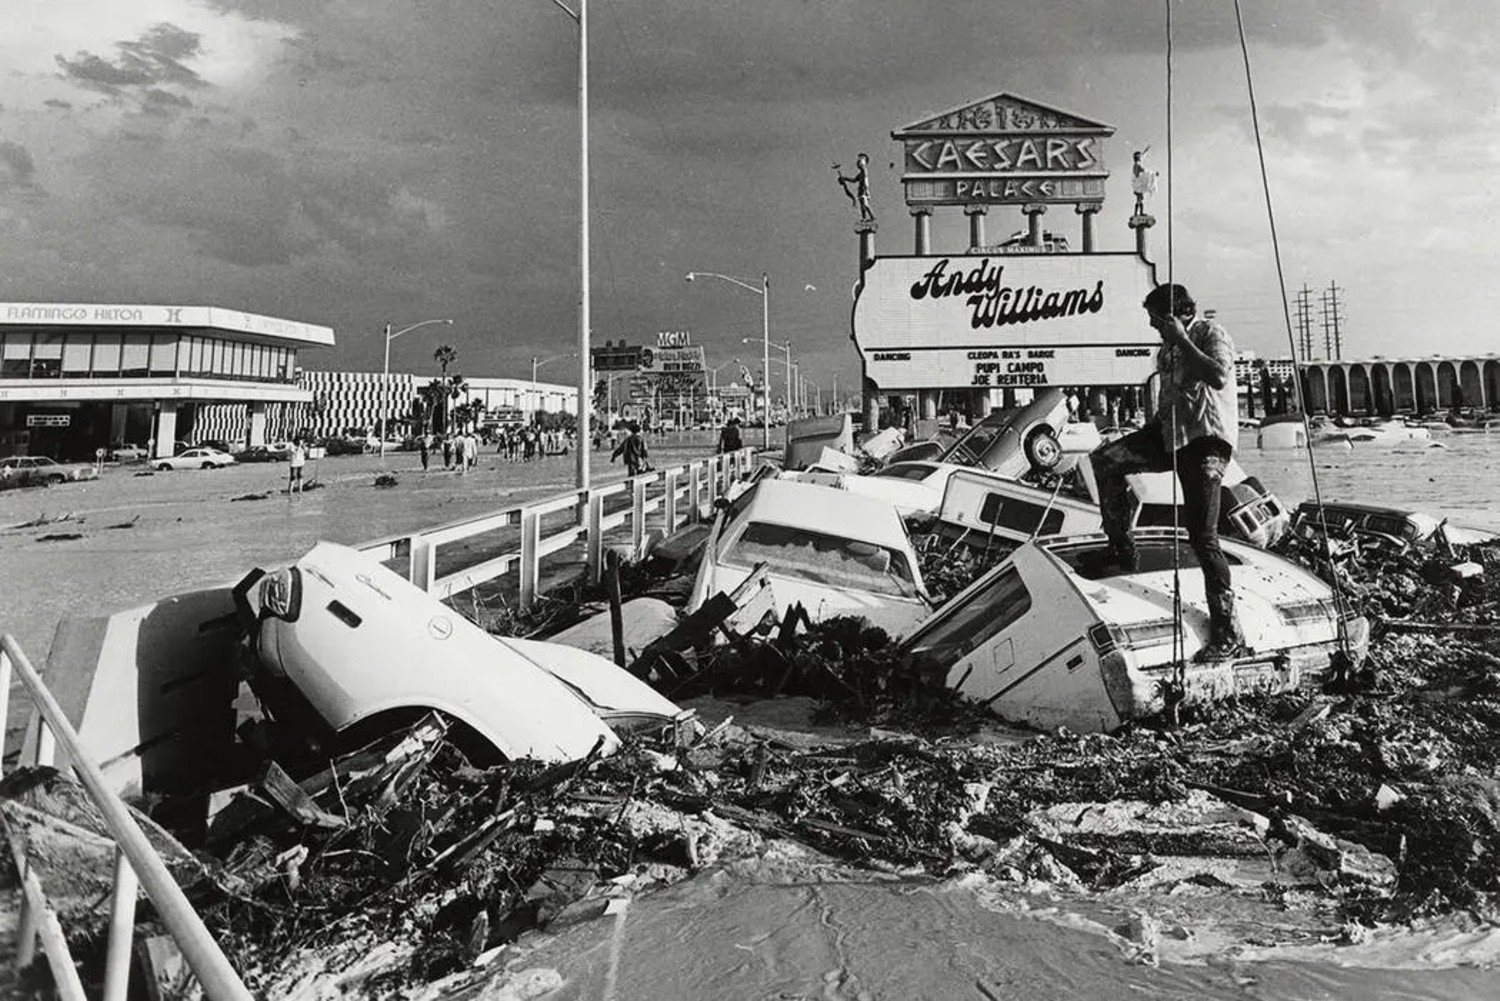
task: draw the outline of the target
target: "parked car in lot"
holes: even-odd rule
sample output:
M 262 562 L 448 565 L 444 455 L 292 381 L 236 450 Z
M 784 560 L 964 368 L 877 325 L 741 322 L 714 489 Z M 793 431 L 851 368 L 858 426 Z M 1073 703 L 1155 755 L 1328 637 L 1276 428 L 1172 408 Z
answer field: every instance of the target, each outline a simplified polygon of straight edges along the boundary
M 220 468 L 235 464 L 236 460 L 233 456 L 216 449 L 205 447 L 193 447 L 171 457 L 152 460 L 153 467 L 161 471 L 188 469 L 209 469 Z
M 114 446 L 108 449 L 106 458 L 112 461 L 118 461 L 122 462 L 143 460 L 148 457 L 147 449 L 140 445 L 127 443 Z
M 83 463 L 60 463 L 46 456 L 12 456 L 0 460 L 0 475 L 26 478 L 33 482 L 48 484 L 58 484 L 69 481 L 91 480 L 97 478 L 98 473 L 94 465 Z
M 585 757 L 598 743 L 605 754 L 619 746 L 618 732 L 637 728 L 686 725 L 694 717 L 609 660 L 573 647 L 493 636 L 363 552 L 322 541 L 293 565 L 270 572 L 255 569 L 234 588 L 235 605 L 255 661 L 250 683 L 278 721 L 312 733 L 380 729 L 381 719 L 397 720 L 436 710 L 463 724 L 503 757 L 564 761 Z
M 1104 559 L 1109 541 L 1102 535 L 1063 537 L 1026 544 L 947 603 L 904 642 L 907 654 L 946 677 L 948 685 L 1004 718 L 1049 729 L 1064 726 L 1079 732 L 1112 730 L 1127 721 L 1160 712 L 1168 686 L 1176 682 L 1180 657 L 1187 702 L 1209 701 L 1254 691 L 1284 691 L 1317 685 L 1332 669 L 1335 654 L 1346 646 L 1355 667 L 1364 656 L 1369 626 L 1363 618 L 1339 615 L 1330 586 L 1297 564 L 1241 543 L 1224 540 L 1246 654 L 1231 661 L 1194 664 L 1190 658 L 1209 641 L 1209 624 L 1202 576 L 1186 538 L 1165 530 L 1142 530 L 1137 536 L 1140 569 L 1129 573 Z M 1180 568 L 1182 649 L 1174 657 L 1173 580 L 1174 539 Z
M 271 445 L 259 445 L 234 453 L 235 460 L 239 462 L 248 462 L 253 463 L 264 462 L 290 461 L 290 449 L 283 450 Z
M 840 615 L 859 615 L 898 638 L 927 616 L 932 606 L 921 578 L 918 561 L 902 521 L 890 502 L 814 484 L 762 477 L 746 494 L 736 497 L 716 521 L 707 540 L 688 608 L 694 611 L 719 592 L 732 593 L 759 572 L 765 580 L 757 601 L 744 602 L 732 622 L 747 628 L 767 607 L 783 618 L 792 605 L 800 602 L 814 622 Z

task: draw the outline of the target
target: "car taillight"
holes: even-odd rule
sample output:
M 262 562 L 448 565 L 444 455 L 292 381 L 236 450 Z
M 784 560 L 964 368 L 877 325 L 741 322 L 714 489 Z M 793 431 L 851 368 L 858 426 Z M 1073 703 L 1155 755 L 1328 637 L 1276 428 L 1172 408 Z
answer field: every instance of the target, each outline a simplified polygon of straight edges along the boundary
M 302 593 L 302 584 L 300 572 L 296 567 L 288 567 L 265 576 L 259 583 L 259 594 L 262 613 L 272 615 L 289 622 L 295 622 L 299 616 Z
M 1116 649 L 1121 646 L 1125 638 L 1122 632 L 1110 624 L 1106 623 L 1098 623 L 1088 629 L 1087 634 L 1097 653 L 1102 656 Z

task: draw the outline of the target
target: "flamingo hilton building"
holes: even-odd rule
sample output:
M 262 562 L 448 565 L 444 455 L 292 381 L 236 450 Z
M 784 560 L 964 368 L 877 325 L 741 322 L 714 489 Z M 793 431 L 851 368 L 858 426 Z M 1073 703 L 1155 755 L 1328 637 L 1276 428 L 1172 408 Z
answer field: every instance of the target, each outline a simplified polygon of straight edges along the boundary
M 308 403 L 313 395 L 297 381 L 302 350 L 334 346 L 332 328 L 209 306 L 125 305 L 69 303 L 0 303 L 0 454 L 31 453 L 70 458 L 92 457 L 95 449 L 117 442 L 155 443 L 156 455 L 171 455 L 174 441 L 190 437 L 200 416 L 218 405 L 234 405 L 245 410 L 250 444 L 266 441 L 268 408 L 275 404 Z

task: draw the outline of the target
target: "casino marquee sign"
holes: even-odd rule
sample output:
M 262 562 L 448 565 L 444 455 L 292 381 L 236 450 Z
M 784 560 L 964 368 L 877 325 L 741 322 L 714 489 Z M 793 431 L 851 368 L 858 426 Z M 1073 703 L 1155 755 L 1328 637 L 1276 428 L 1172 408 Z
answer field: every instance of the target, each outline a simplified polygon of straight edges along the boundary
M 903 144 L 903 188 L 908 206 L 940 206 L 1000 204 L 1101 204 L 1108 171 L 1105 165 L 1103 143 L 1114 131 L 1113 127 L 1004 93 L 921 120 L 892 132 L 892 138 Z
M 1155 283 L 1155 266 L 1133 253 L 976 255 L 877 257 L 865 272 L 853 313 L 854 337 L 868 379 L 883 390 L 1122 385 L 1142 384 L 1152 374 L 1158 337 L 1150 327 L 1140 304 Z

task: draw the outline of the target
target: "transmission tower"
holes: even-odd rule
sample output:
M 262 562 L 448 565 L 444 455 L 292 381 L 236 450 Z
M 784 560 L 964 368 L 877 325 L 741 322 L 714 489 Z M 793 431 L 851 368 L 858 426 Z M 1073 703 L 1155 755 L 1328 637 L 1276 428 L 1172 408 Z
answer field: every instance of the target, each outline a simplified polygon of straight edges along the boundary
M 1341 330 L 1341 304 L 1339 295 L 1342 290 L 1331 280 L 1328 288 L 1321 293 L 1322 321 L 1325 340 L 1325 353 L 1327 358 L 1336 360 L 1342 357 Z
M 1295 301 L 1297 332 L 1298 360 L 1306 362 L 1312 359 L 1312 309 L 1311 290 L 1306 283 L 1297 291 Z

